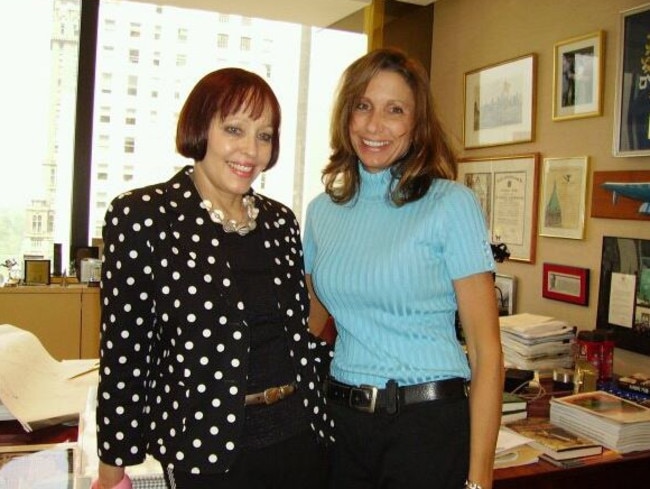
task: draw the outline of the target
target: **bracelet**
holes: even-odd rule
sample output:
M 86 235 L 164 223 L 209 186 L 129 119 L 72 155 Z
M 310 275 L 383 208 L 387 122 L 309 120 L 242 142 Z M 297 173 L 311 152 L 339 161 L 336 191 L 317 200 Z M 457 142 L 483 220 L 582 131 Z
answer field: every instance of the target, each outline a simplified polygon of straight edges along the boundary
M 468 480 L 465 481 L 464 489 L 482 489 L 482 486 L 476 482 Z
M 128 475 L 126 473 L 119 483 L 111 488 L 112 489 L 132 489 L 132 482 Z M 99 481 L 95 480 L 91 485 L 91 489 L 95 489 L 99 486 Z

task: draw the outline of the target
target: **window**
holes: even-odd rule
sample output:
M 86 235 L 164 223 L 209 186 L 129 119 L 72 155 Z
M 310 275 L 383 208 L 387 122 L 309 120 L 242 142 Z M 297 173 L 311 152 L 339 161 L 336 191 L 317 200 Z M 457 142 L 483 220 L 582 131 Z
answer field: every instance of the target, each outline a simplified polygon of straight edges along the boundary
M 127 92 L 128 95 L 133 96 L 137 95 L 138 91 L 138 77 L 135 75 L 129 75 L 128 77 Z
M 240 42 L 240 50 L 243 51 L 250 51 L 251 49 L 251 45 L 252 41 L 250 37 L 241 37 Z
M 69 243 L 74 145 L 74 125 L 76 104 L 80 9 L 80 0 L 23 0 L 4 5 L 0 43 L 3 47 L 2 65 L 4 76 L 1 83 L 0 104 L 3 119 L 0 143 L 3 149 L 3 163 L 0 167 L 0 179 L 3 183 L 0 199 L 0 262 L 13 258 L 22 266 L 24 255 L 35 255 L 51 259 L 54 242 Z M 110 90 L 110 83 L 100 75 L 96 77 L 100 90 Z M 109 23 L 101 29 L 113 29 Z
M 228 47 L 228 41 L 229 37 L 227 34 L 223 34 L 219 33 L 217 37 L 217 47 L 223 49 L 227 49 Z
M 139 23 L 131 23 L 130 26 L 130 32 L 129 34 L 131 38 L 139 38 L 141 34 L 141 24 Z
M 263 75 L 275 90 L 283 108 L 282 149 L 278 166 L 255 182 L 256 189 L 293 207 L 300 220 L 307 202 L 321 189 L 320 169 L 327 156 L 330 97 L 344 67 L 366 50 L 366 36 L 234 15 L 118 0 L 100 0 L 97 39 L 96 59 L 84 65 L 95 69 L 94 101 L 87 212 L 84 222 L 89 240 L 100 235 L 105 210 L 115 196 L 128 189 L 165 180 L 189 162 L 177 154 L 173 145 L 179 109 L 195 82 L 206 73 L 225 66 L 239 66 Z M 64 251 L 70 247 L 73 185 L 79 30 L 81 0 L 23 0 L 12 4 L 12 30 L 0 30 L 0 40 L 5 46 L 20 45 L 21 49 L 4 52 L 3 65 L 8 70 L 25 74 L 19 78 L 5 77 L 0 95 L 4 114 L 12 114 L 12 124 L 0 134 L 6 148 L 31 148 L 28 162 L 20 152 L 8 158 L 22 164 L 0 166 L 5 183 L 0 198 L 0 261 L 30 254 L 51 257 L 54 243 L 62 243 Z M 231 52 L 230 37 L 240 38 L 240 49 L 250 52 L 244 57 L 236 44 Z M 311 66 L 312 73 L 302 74 L 299 66 Z M 48 116 L 34 119 L 35 112 Z M 20 129 L 30 127 L 29 135 Z M 25 64 L 24 59 L 39 60 Z
M 126 137 L 124 141 L 124 153 L 128 154 L 130 153 L 134 153 L 135 149 L 135 141 L 133 137 Z
M 130 62 L 135 64 L 139 62 L 139 50 L 137 49 L 130 49 L 129 52 L 129 60 Z
M 135 109 L 131 108 L 128 108 L 127 111 L 125 119 L 125 124 L 131 126 L 136 124 L 136 113 Z

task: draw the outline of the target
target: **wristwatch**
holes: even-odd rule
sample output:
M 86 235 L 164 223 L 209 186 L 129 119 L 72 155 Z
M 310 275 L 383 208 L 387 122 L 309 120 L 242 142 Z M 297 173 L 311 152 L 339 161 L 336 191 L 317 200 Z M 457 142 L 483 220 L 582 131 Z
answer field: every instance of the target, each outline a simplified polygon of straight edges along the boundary
M 464 489 L 482 489 L 482 486 L 476 482 L 467 480 L 465 482 Z

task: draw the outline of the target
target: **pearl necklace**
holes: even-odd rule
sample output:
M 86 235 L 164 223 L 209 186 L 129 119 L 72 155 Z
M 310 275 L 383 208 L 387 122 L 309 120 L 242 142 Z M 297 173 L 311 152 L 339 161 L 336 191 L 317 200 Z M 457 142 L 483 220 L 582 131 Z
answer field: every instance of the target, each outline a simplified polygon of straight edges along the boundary
M 222 225 L 224 232 L 229 233 L 235 232 L 241 236 L 245 235 L 256 228 L 256 218 L 259 213 L 259 209 L 255 206 L 254 197 L 247 195 L 243 197 L 242 203 L 247 217 L 244 221 L 240 223 L 233 219 L 226 219 L 223 211 L 219 209 L 215 209 L 211 201 L 206 199 L 202 201 L 203 206 L 208 210 L 211 220 L 216 223 Z

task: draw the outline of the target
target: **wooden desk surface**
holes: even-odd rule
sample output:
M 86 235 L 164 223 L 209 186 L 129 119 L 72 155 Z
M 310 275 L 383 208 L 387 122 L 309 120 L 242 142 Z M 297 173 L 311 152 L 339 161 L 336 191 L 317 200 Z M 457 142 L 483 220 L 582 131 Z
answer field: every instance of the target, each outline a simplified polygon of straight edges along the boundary
M 628 453 L 618 458 L 604 457 L 598 461 L 581 466 L 569 468 L 561 468 L 542 460 L 538 463 L 521 466 L 494 470 L 494 489 L 614 489 L 623 489 L 650 486 L 650 451 Z

